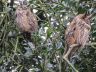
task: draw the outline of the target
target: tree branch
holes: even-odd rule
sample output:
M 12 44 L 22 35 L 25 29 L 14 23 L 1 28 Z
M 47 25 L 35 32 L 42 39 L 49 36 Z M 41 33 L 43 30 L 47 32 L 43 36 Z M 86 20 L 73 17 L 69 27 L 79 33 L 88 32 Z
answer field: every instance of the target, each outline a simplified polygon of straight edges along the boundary
M 71 65 L 70 66 L 75 72 L 79 72 L 70 62 L 66 57 L 63 57 L 63 59 L 69 64 L 67 65 Z

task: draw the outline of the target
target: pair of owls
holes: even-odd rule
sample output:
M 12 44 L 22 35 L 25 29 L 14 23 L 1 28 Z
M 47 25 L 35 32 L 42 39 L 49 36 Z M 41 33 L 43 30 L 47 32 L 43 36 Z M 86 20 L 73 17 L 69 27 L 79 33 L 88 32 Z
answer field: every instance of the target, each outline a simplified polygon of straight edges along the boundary
M 65 34 L 65 39 L 67 48 L 66 48 L 65 52 L 65 56 L 68 57 L 73 54 L 74 54 L 74 53 L 78 48 L 79 47 L 80 49 L 80 47 L 84 47 L 89 38 L 90 30 L 91 29 L 90 18 L 93 16 L 91 15 L 87 15 L 84 13 L 85 14 L 80 14 L 75 17 L 70 23 L 70 24 L 67 28 Z M 36 31 L 38 27 L 37 19 L 35 15 L 34 16 L 34 12 L 33 14 L 28 6 L 27 8 L 27 5 L 25 1 L 21 0 L 20 2 L 19 0 L 20 4 L 17 8 L 16 11 L 16 19 L 17 25 L 19 28 L 21 32 L 24 32 L 27 33 L 25 32 L 30 33 Z M 78 47 L 72 47 L 70 47 L 74 44 L 78 44 Z

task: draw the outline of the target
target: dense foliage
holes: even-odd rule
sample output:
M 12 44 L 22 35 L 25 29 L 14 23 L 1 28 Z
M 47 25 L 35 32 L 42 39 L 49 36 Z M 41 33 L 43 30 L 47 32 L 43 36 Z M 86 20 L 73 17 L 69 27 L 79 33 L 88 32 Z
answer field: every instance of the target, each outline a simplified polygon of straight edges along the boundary
M 22 34 L 20 34 L 20 32 L 17 26 L 16 27 L 15 16 L 16 4 L 14 3 L 13 5 L 11 4 L 6 0 L 0 0 L 0 72 L 64 72 L 64 62 L 63 58 L 62 58 L 65 46 L 64 36 L 64 32 L 66 28 L 66 25 L 71 21 L 74 16 L 80 13 L 88 12 L 90 13 L 96 6 L 96 0 L 29 0 L 29 7 L 34 11 L 38 18 L 38 23 L 39 27 L 37 32 L 32 34 L 31 36 L 32 40 L 31 42 L 27 42 L 24 38 Z M 90 37 L 90 42 L 91 44 L 89 45 L 81 51 L 80 52 L 79 59 L 76 59 L 79 61 L 76 61 L 75 65 L 76 69 L 80 72 L 95 72 L 96 70 L 96 17 L 93 17 L 92 20 L 92 27 Z M 72 68 L 70 66 L 70 70 L 68 70 L 68 72 L 72 72 Z M 92 44 L 94 42 L 95 45 Z M 95 11 L 96 13 L 96 10 Z

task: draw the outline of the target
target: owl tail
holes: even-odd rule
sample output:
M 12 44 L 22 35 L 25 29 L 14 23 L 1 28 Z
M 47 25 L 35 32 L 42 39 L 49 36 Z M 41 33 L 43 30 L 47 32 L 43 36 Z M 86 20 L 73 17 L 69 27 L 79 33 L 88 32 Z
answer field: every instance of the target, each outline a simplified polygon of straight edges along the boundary
M 31 42 L 32 41 L 31 37 L 31 33 L 29 32 L 24 32 L 22 33 L 23 35 L 25 40 L 26 40 Z

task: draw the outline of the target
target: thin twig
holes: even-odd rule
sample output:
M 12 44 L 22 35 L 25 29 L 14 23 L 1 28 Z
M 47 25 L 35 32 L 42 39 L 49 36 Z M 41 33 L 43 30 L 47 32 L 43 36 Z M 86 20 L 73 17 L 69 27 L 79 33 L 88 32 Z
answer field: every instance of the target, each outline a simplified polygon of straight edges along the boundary
M 5 14 L 0 22 L 0 26 L 1 25 L 7 15 L 8 14 Z
M 16 53 L 17 48 L 18 44 L 18 38 L 17 36 L 15 47 L 14 53 Z
M 63 57 L 63 59 L 69 64 L 67 65 L 71 65 L 70 66 L 75 72 L 79 72 L 69 61 L 66 57 Z
M 91 42 L 93 43 L 86 43 L 87 46 L 96 45 L 96 42 Z

